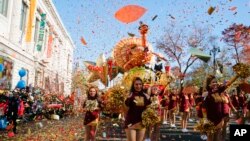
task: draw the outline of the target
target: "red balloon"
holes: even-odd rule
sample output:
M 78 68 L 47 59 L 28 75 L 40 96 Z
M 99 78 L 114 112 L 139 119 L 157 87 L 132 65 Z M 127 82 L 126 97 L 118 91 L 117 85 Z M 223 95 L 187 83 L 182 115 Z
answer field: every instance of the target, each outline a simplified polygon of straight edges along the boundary
M 143 16 L 143 15 L 146 11 L 146 9 L 140 6 L 136 5 L 128 5 L 126 6 L 125 6 L 118 10 L 115 14 L 115 18 L 120 21 L 124 23 L 129 23 L 133 22 L 137 20 L 141 17 Z

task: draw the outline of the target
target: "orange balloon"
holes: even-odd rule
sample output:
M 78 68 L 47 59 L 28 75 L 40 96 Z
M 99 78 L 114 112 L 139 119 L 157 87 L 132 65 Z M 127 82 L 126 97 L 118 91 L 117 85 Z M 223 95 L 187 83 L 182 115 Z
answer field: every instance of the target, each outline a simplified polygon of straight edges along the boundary
M 115 14 L 115 18 L 120 21 L 124 23 L 129 23 L 133 22 L 137 20 L 141 17 L 143 16 L 143 15 L 146 11 L 146 9 L 140 6 L 136 5 L 128 5 L 126 6 L 125 6 L 118 10 Z

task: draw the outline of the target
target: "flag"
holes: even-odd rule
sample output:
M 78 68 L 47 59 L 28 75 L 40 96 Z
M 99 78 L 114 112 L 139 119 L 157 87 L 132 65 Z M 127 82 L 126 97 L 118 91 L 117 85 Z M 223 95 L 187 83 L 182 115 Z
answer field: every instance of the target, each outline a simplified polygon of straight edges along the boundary
M 50 28 L 50 33 L 48 39 L 47 53 L 47 58 L 50 58 L 52 54 L 52 50 L 53 40 L 53 28 Z
M 27 27 L 26 36 L 26 42 L 31 42 L 32 37 L 32 33 L 33 25 L 32 25 L 33 23 L 36 10 L 36 0 L 31 0 L 30 3 L 29 14 Z
M 40 28 L 39 33 L 38 41 L 37 46 L 37 51 L 41 51 L 42 49 L 43 41 L 45 29 L 46 20 L 45 22 L 46 18 L 46 14 L 41 14 Z

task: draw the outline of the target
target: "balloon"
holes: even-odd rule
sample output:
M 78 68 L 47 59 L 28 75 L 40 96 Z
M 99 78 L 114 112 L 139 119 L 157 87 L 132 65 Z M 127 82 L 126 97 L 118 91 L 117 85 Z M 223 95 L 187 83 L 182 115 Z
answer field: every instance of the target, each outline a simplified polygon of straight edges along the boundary
M 20 80 L 17 84 L 17 86 L 16 87 L 21 89 L 26 87 L 26 82 L 24 80 Z
M 136 5 L 129 5 L 125 6 L 118 10 L 115 14 L 115 18 L 120 21 L 124 23 L 129 23 L 133 22 L 137 20 L 141 17 L 143 16 L 146 11 L 146 9 L 140 6 Z
M 0 64 L 0 71 L 1 73 L 4 69 L 4 65 L 2 64 Z
M 84 61 L 84 64 L 90 72 L 90 74 L 87 79 L 88 80 L 86 81 L 90 83 L 95 81 L 99 79 L 100 79 L 103 84 L 107 86 L 108 82 L 107 79 L 108 71 L 108 67 L 106 59 L 104 55 L 105 54 L 100 54 L 100 55 L 97 60 L 96 63 L 89 61 Z
M 19 71 L 19 76 L 22 77 L 26 75 L 26 70 L 22 69 L 20 70 Z

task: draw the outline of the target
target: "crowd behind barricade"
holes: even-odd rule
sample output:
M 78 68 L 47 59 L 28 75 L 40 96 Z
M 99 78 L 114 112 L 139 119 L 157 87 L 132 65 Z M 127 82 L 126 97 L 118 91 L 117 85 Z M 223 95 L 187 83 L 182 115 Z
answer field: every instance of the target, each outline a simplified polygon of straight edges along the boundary
M 69 96 L 65 97 L 61 95 L 53 93 L 49 93 L 44 90 L 40 88 L 33 88 L 27 87 L 22 89 L 16 88 L 13 91 L 7 90 L 2 91 L 0 95 L 0 130 L 5 130 L 13 131 L 16 135 L 17 131 L 16 130 L 17 122 L 24 123 L 24 122 L 35 121 L 45 119 L 54 119 L 58 120 L 65 117 L 75 114 L 74 107 L 74 92 Z

